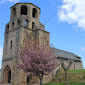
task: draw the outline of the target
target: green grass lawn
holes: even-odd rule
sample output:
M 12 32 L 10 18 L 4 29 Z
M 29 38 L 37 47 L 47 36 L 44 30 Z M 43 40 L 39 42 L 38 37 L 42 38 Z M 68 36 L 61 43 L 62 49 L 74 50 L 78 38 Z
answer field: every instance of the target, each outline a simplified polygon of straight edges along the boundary
M 85 73 L 85 69 L 80 69 L 82 70 L 72 70 L 68 72 L 70 73 Z
M 72 70 L 68 71 L 68 75 L 69 83 L 68 85 L 85 85 L 85 69 L 80 69 L 82 70 Z M 49 83 L 43 84 L 44 85 L 64 85 L 64 71 L 60 71 L 55 77 L 55 79 Z M 62 81 L 60 83 L 58 80 L 58 79 Z
M 52 82 L 51 83 L 43 84 L 44 85 L 64 85 L 64 83 L 60 82 L 62 83 L 58 83 Z M 85 85 L 85 83 L 69 83 L 69 85 Z

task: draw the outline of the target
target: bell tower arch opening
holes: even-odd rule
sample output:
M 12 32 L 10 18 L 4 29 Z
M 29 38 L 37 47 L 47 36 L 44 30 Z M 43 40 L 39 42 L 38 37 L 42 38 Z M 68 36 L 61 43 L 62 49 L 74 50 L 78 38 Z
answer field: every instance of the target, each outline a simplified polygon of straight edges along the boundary
M 28 27 L 28 20 L 25 20 L 25 27 Z
M 6 32 L 9 32 L 9 25 L 7 25 L 6 28 Z
M 14 7 L 12 11 L 13 16 L 16 17 L 16 8 Z
M 11 30 L 14 30 L 14 23 L 13 21 L 11 28 Z
M 35 8 L 33 8 L 32 13 L 32 17 L 37 18 L 37 9 Z
M 20 18 L 19 20 L 18 18 L 17 24 L 17 28 L 19 28 L 21 24 Z
M 26 5 L 22 5 L 21 8 L 21 15 L 27 15 L 27 6 Z

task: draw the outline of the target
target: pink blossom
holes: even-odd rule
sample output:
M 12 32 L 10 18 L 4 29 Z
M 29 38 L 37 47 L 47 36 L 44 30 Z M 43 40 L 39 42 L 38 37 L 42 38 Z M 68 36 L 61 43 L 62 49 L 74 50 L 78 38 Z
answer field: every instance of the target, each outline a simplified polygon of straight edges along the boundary
M 40 79 L 41 81 L 43 77 L 43 75 L 46 75 L 53 71 L 56 67 L 57 67 L 58 63 L 57 59 L 55 59 L 55 55 L 52 50 L 48 47 L 38 45 L 34 46 L 31 44 L 30 45 L 31 46 L 26 46 L 26 45 L 21 47 L 20 50 L 20 58 L 23 63 L 21 64 L 16 65 L 19 66 L 17 67 L 27 72 L 28 74 L 29 75 L 34 76 L 38 76 Z M 29 42 L 27 43 L 29 44 Z

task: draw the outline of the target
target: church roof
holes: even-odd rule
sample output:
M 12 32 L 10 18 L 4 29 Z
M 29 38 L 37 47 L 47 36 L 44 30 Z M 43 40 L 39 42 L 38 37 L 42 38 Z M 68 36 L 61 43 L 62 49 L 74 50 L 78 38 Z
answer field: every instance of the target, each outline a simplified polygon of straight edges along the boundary
M 31 3 L 16 3 L 16 4 L 11 7 L 11 8 L 18 4 L 29 4 L 33 5 L 38 8 L 41 9 L 39 7 Z
M 66 51 L 54 48 L 54 51 L 56 55 L 58 58 L 71 59 L 79 61 L 81 61 L 81 57 L 80 57 L 73 53 Z

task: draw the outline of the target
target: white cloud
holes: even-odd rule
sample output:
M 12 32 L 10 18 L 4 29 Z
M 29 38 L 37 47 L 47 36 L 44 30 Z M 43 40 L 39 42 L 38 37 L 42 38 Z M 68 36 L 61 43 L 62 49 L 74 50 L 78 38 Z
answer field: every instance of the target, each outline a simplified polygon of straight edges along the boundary
M 1 0 L 0 3 L 3 3 L 7 0 Z
M 7 1 L 14 2 L 18 2 L 20 0 L 9 0 Z
M 80 49 L 84 51 L 85 51 L 85 47 L 81 47 Z
M 1 0 L 0 3 L 5 3 L 6 1 L 15 2 L 16 3 L 20 0 Z
M 74 23 L 77 24 L 78 27 L 85 31 L 85 0 L 62 0 L 63 3 L 65 3 L 64 5 L 60 6 L 60 8 L 58 12 L 59 15 L 59 19 L 60 21 L 65 21 L 68 22 L 69 24 L 73 24 Z M 67 1 L 67 2 L 66 2 Z M 66 3 L 65 2 L 66 2 Z

